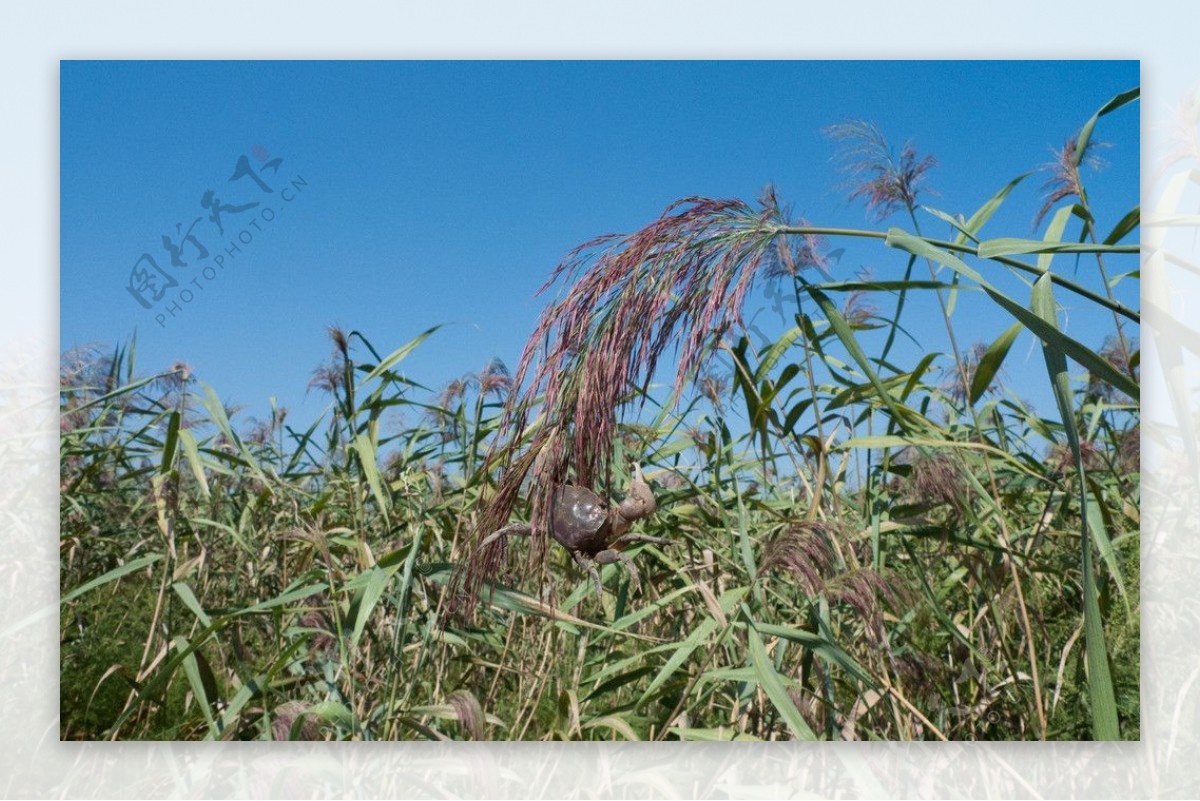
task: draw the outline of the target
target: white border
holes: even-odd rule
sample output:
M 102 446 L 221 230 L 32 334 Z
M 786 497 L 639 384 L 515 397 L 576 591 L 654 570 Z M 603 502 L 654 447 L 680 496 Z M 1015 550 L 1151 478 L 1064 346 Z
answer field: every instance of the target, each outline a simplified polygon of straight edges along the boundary
M 1194 356 L 1160 381 L 1155 356 L 1197 334 L 1190 294 L 1196 290 L 1189 269 L 1170 262 L 1148 266 L 1143 292 L 1166 300 L 1158 316 L 1147 307 L 1143 342 L 1157 341 L 1144 355 L 1146 417 L 1163 423 L 1144 437 L 1143 742 L 1120 744 L 994 744 L 552 745 L 59 743 L 57 732 L 57 465 L 54 393 L 58 345 L 58 62 L 59 58 L 1141 58 L 1143 63 L 1143 202 L 1148 214 L 1162 201 L 1163 183 L 1151 187 L 1155 153 L 1166 153 L 1175 107 L 1200 81 L 1196 11 L 1103 2 L 1064 4 L 1012 0 L 976 11 L 960 2 L 807 4 L 778 2 L 443 2 L 438 4 L 210 1 L 198 4 L 45 2 L 7 6 L 0 41 L 0 99 L 7 111 L 0 126 L 4 281 L 0 305 L 0 795 L 35 797 L 789 797 L 797 795 L 903 797 L 1195 797 L 1199 791 L 1200 612 L 1194 586 L 1198 465 L 1189 460 L 1173 427 L 1178 417 L 1161 386 L 1182 397 L 1181 417 L 1196 413 Z M 1164 251 L 1200 264 L 1192 232 L 1174 231 L 1158 243 Z

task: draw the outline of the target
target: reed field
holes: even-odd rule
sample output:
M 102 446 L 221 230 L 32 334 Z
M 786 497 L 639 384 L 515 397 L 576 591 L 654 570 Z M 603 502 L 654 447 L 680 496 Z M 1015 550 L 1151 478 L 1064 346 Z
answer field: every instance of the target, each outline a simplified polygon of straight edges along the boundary
M 409 342 L 380 342 L 369 332 L 331 327 L 328 362 L 297 367 L 296 382 L 329 400 L 323 417 L 298 425 L 281 406 L 259 420 L 237 411 L 183 362 L 155 375 L 139 370 L 135 341 L 66 351 L 61 361 L 60 706 L 62 739 L 275 740 L 1139 740 L 1139 309 L 1117 299 L 1139 280 L 1138 197 L 1114 220 L 1094 215 L 1086 189 L 1107 115 L 1137 113 L 1137 89 L 1107 101 L 1090 120 L 1067 120 L 1054 164 L 1031 152 L 1028 173 L 982 193 L 975 208 L 940 209 L 931 159 L 910 145 L 894 146 L 866 121 L 828 128 L 829 146 L 844 166 L 845 196 L 866 207 L 866 228 L 835 228 L 793 217 L 772 189 L 755 200 L 683 198 L 633 234 L 598 237 L 547 268 L 546 306 L 511 369 L 498 359 L 441 387 L 405 372 L 405 357 L 451 328 L 412 329 Z M 632 541 L 625 550 L 641 581 L 621 562 L 598 565 L 604 592 L 550 533 L 556 487 L 574 483 L 617 505 L 640 466 L 657 505 L 631 529 L 666 542 Z M 1021 230 L 995 230 L 993 217 L 1031 184 L 1040 190 Z M 844 247 L 872 254 L 872 274 L 847 272 L 830 254 Z M 772 287 L 782 323 L 766 325 L 756 306 L 761 286 Z M 1019 390 L 1035 384 L 1053 401 L 1035 408 Z M 1001 327 L 978 325 L 982 305 L 1004 313 Z M 529 535 L 490 536 L 511 523 L 530 523 Z M 1110 156 L 1137 159 L 1137 143 L 1123 142 Z M 1034 353 L 1014 381 L 1018 349 Z

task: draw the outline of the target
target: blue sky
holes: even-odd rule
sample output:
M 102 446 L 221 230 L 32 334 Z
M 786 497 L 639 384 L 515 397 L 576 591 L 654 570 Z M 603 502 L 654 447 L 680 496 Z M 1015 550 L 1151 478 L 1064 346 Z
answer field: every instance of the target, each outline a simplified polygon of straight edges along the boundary
M 138 366 L 146 374 L 183 359 L 223 396 L 261 417 L 272 395 L 304 420 L 320 413 L 326 399 L 305 390 L 312 371 L 330 353 L 329 324 L 361 332 L 385 353 L 436 324 L 448 324 L 405 361 L 409 376 L 433 389 L 497 356 L 513 367 L 546 299 L 533 294 L 567 250 L 599 234 L 632 231 L 650 222 L 674 199 L 694 195 L 754 199 L 769 182 L 795 211 L 819 225 L 866 228 L 908 224 L 899 216 L 874 225 L 859 204 L 847 202 L 823 127 L 852 118 L 875 122 L 898 148 L 906 139 L 938 159 L 924 204 L 967 216 L 1014 176 L 1039 166 L 1110 97 L 1139 83 L 1138 62 L 64 62 L 61 66 L 61 350 L 88 343 L 117 344 L 137 332 Z M 1090 177 L 1091 200 L 1106 231 L 1138 200 L 1139 116 L 1136 104 L 1103 119 L 1097 131 L 1108 167 Z M 1020 186 L 986 230 L 991 235 L 1033 236 L 1041 176 Z M 1015 389 L 1050 414 L 1040 351 L 1020 339 L 1005 367 Z M 963 340 L 992 340 L 1012 321 L 985 298 L 971 297 L 955 313 Z M 847 278 L 866 266 L 879 278 L 898 277 L 905 261 L 882 246 L 835 242 L 848 248 L 838 267 Z M 127 289 L 131 270 L 144 252 L 179 284 L 146 310 Z M 1075 338 L 1096 347 L 1113 320 L 1066 309 L 1065 320 Z M 221 235 L 201 202 L 210 189 L 224 207 Z M 229 181 L 241 156 L 272 192 L 263 192 L 249 175 Z M 1116 286 L 1120 300 L 1137 307 L 1137 283 L 1131 279 Z M 931 316 L 927 344 L 944 350 L 941 320 Z M 161 244 L 164 234 L 183 247 L 178 268 Z M 224 252 L 226 265 L 207 280 L 201 269 Z M 946 227 L 928 216 L 924 233 L 943 236 Z M 1095 287 L 1090 264 L 1080 263 L 1079 277 Z M 181 234 L 190 227 L 208 260 Z M 158 323 L 173 298 L 180 310 Z M 1054 268 L 1072 273 L 1073 264 L 1060 257 Z M 746 312 L 765 301 L 757 290 Z

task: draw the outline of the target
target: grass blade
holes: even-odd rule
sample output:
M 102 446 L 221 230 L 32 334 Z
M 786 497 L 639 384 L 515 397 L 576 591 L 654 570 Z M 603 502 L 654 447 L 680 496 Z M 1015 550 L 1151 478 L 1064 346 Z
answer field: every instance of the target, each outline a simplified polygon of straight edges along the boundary
M 790 730 L 798 740 L 814 741 L 818 738 L 805 721 L 793 701 L 767 653 L 760 635 L 753 622 L 749 622 L 747 628 L 750 655 L 758 681 Z
M 990 297 L 1045 343 L 1051 344 L 1055 349 L 1072 358 L 1113 386 L 1135 400 L 1140 398 L 1139 386 L 1100 355 L 1063 333 L 1058 328 L 998 291 L 979 274 L 956 257 L 932 245 L 925 240 L 897 229 L 893 229 L 889 232 L 887 241 L 889 245 L 932 259 L 952 269 L 980 285 Z M 1051 280 L 1046 272 L 1046 284 Z
M 87 582 L 68 593 L 60 599 L 60 604 L 65 604 L 99 587 L 142 569 L 162 559 L 162 554 L 152 554 L 132 561 L 111 570 Z
M 1018 334 L 1024 329 L 1020 322 L 1013 324 L 990 345 L 977 364 L 971 383 L 969 397 L 969 401 L 972 405 L 977 402 L 987 390 L 1001 366 Z
M 1114 688 L 1112 682 L 1091 554 L 1087 509 L 1088 502 L 1083 461 L 1073 407 L 1072 394 L 1065 355 L 1051 340 L 1043 339 L 1043 352 L 1063 424 L 1074 459 L 1078 478 L 1082 527 L 1080 553 L 1084 602 L 1084 619 L 1088 690 L 1091 707 L 1093 735 L 1097 740 L 1120 740 Z M 1032 298 L 1032 308 L 1049 325 L 1057 327 L 1056 310 L 1049 276 L 1044 276 L 1035 283 Z

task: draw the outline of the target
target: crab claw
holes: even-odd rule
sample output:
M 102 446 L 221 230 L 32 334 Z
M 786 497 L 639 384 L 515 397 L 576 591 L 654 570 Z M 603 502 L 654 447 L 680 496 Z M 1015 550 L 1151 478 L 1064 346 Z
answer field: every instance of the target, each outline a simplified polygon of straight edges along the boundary
M 633 469 L 633 474 L 626 497 L 618 506 L 618 512 L 625 521 L 631 521 L 649 516 L 656 510 L 656 501 L 650 488 L 643 475 L 640 465 L 634 462 Z

